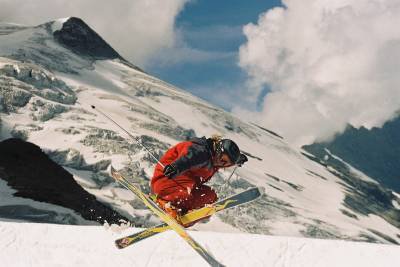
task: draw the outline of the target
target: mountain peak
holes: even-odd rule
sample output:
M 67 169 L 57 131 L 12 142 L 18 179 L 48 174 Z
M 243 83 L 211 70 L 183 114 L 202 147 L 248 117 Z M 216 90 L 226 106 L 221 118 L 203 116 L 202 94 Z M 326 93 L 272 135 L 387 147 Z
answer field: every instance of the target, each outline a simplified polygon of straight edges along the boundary
M 61 44 L 67 47 L 77 54 L 81 54 L 90 56 L 96 59 L 114 59 L 116 58 L 123 59 L 107 42 L 85 23 L 82 19 L 75 17 L 70 17 L 63 22 L 59 30 L 55 30 L 53 34 L 55 39 Z

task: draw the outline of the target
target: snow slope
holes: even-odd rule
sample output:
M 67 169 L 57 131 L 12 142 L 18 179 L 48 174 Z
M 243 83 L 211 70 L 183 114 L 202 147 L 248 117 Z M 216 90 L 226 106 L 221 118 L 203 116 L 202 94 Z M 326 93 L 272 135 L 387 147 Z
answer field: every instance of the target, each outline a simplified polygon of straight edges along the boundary
M 82 169 L 82 159 L 88 164 L 95 164 L 102 160 L 111 160 L 113 165 L 142 186 L 143 190 L 149 190 L 148 184 L 155 162 L 140 146 L 134 143 L 115 126 L 93 110 L 89 105 L 94 105 L 143 141 L 155 155 L 160 156 L 170 146 L 191 137 L 218 133 L 235 140 L 250 159 L 233 177 L 230 184 L 224 184 L 233 169 L 223 170 L 210 182 L 221 197 L 255 186 L 263 188 L 265 194 L 258 200 L 246 206 L 224 212 L 213 217 L 210 223 L 194 227 L 199 229 L 217 232 L 244 232 L 273 235 L 354 240 L 381 243 L 400 244 L 400 212 L 392 203 L 399 203 L 399 197 L 378 185 L 352 168 L 331 165 L 287 144 L 284 139 L 266 129 L 238 119 L 231 114 L 208 103 L 188 93 L 132 67 L 121 59 L 110 59 L 98 60 L 86 55 L 76 54 L 53 39 L 53 30 L 62 28 L 63 20 L 32 28 L 25 28 L 0 36 L 0 112 L 2 124 L 1 137 L 18 136 L 38 145 L 52 155 L 56 155 L 55 160 L 73 174 L 77 182 L 100 200 L 129 218 L 136 226 L 147 227 L 159 222 L 131 193 L 119 187 L 104 171 Z
M 140 230 L 138 229 L 129 229 L 119 234 L 99 226 L 72 226 L 45 224 L 22 223 L 0 222 L 0 232 L 2 237 L 0 241 L 0 258 L 3 266 L 23 267 L 28 266 L 54 267 L 89 266 L 209 266 L 177 235 L 171 231 L 159 235 L 137 244 L 133 247 L 119 250 L 113 244 L 114 239 L 125 234 Z M 283 267 L 288 266 L 323 267 L 353 267 L 357 266 L 370 267 L 393 267 L 400 261 L 400 247 L 392 245 L 382 245 L 357 242 L 324 240 L 303 238 L 278 237 L 250 234 L 236 234 L 205 232 L 191 232 L 190 234 L 210 251 L 219 261 L 227 266 L 258 266 Z

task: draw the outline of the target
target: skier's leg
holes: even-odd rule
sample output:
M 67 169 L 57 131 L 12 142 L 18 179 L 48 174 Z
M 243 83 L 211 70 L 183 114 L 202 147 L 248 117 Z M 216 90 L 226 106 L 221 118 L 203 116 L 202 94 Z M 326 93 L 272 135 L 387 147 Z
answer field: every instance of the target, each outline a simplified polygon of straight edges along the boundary
M 216 202 L 218 198 L 217 199 L 217 195 L 213 189 L 206 185 L 200 185 L 198 186 L 194 186 L 194 187 L 191 192 L 190 196 L 189 196 L 181 201 L 180 206 L 181 207 L 185 209 L 187 211 L 201 208 L 207 205 L 208 204 L 212 204 Z
M 175 179 L 170 179 L 166 177 L 162 177 L 157 180 L 152 182 L 151 186 L 152 188 L 152 192 L 157 195 L 157 201 L 158 205 L 172 217 L 179 221 L 178 216 L 186 213 L 186 210 L 181 208 L 180 205 L 181 201 L 188 198 L 195 184 L 195 181 L 189 177 L 180 175 L 174 178 Z
M 217 195 L 213 189 L 212 190 L 209 186 L 203 185 L 199 185 L 201 186 L 195 186 L 192 191 L 189 197 L 177 204 L 180 210 L 183 210 L 185 214 L 191 210 L 202 208 L 207 205 L 215 203 L 218 200 Z M 200 221 L 206 221 L 208 220 L 210 216 L 209 217 L 205 217 L 199 220 L 191 222 L 191 223 L 184 225 L 182 225 L 186 228 L 193 226 L 195 224 Z
M 178 176 L 173 179 L 169 179 L 166 177 L 161 178 L 152 183 L 152 192 L 157 194 L 157 203 L 172 217 L 177 218 L 178 214 L 182 215 L 187 213 L 188 211 L 201 208 L 208 204 L 214 204 L 217 200 L 217 196 L 214 190 L 205 185 L 195 185 L 195 181 L 191 178 L 186 176 Z M 188 227 L 195 223 L 185 226 Z
M 174 178 L 175 179 L 170 179 L 166 177 L 161 178 L 154 182 L 151 186 L 152 192 L 157 195 L 157 197 L 167 201 L 176 202 L 188 198 L 195 185 L 195 181 L 187 176 L 181 175 Z

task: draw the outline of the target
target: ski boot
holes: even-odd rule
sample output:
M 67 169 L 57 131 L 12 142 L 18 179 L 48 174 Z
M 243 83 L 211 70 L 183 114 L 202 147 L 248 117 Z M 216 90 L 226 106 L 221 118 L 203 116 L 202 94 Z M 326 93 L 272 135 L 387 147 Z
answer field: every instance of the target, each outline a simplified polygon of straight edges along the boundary
M 165 211 L 169 216 L 173 218 L 179 223 L 180 223 L 180 215 L 178 210 L 168 201 L 158 198 L 155 201 L 159 207 Z

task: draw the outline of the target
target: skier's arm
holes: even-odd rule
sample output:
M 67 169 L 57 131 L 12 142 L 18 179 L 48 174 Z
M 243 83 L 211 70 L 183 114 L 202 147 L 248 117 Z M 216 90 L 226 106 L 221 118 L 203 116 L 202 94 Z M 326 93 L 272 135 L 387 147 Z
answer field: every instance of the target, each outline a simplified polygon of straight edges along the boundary
M 196 145 L 193 145 L 188 148 L 187 153 L 183 153 L 171 164 L 166 166 L 164 170 L 164 174 L 170 178 L 173 178 L 182 173 L 192 168 L 205 166 L 210 161 L 210 157 L 209 152 L 200 146 Z

